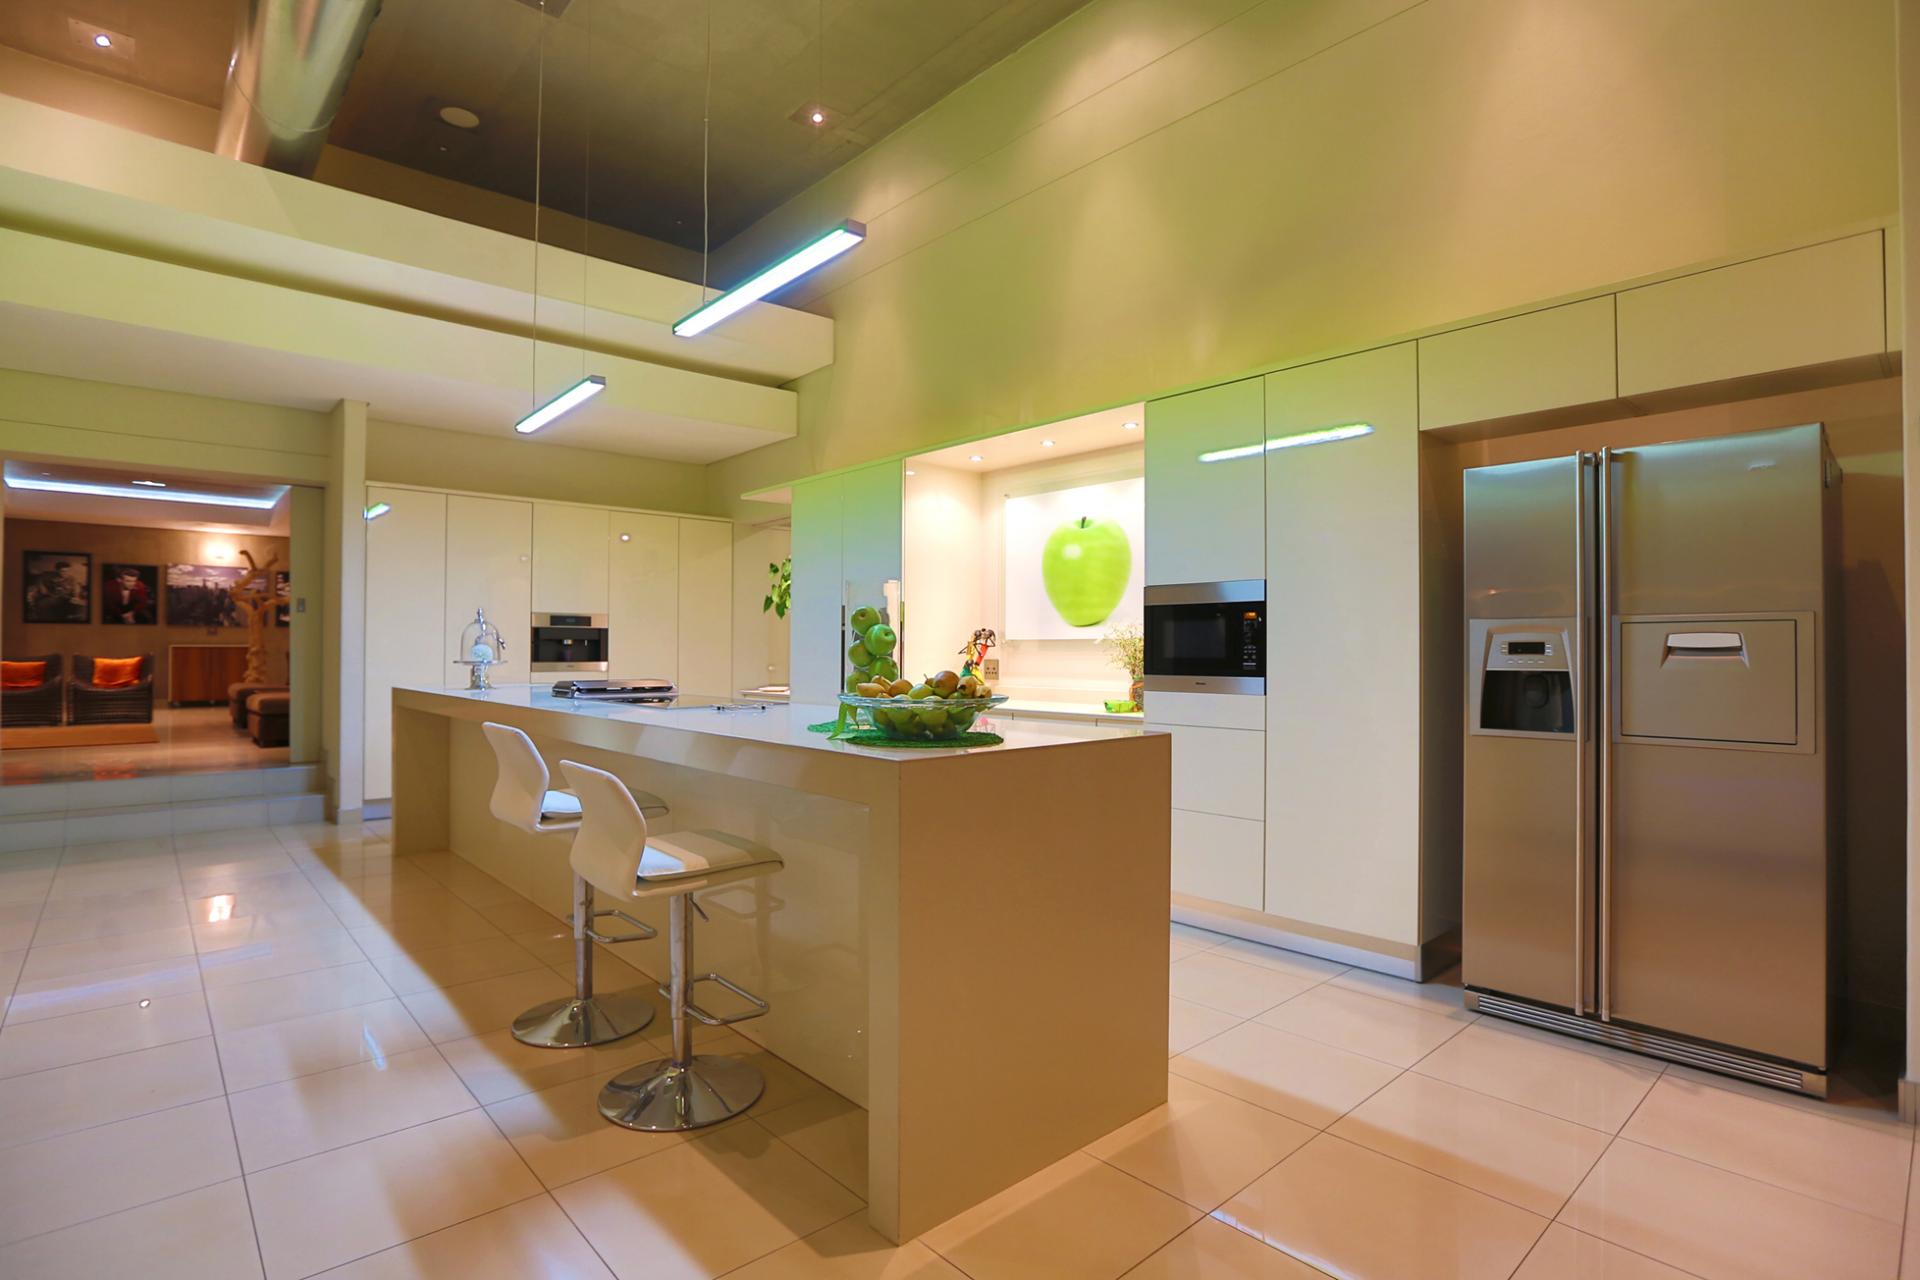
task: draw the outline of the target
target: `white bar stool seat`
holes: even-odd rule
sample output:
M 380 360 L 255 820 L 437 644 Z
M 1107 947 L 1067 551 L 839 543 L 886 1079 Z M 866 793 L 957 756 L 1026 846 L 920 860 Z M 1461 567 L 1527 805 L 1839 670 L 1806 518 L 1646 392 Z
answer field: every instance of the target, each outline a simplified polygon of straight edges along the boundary
M 575 991 L 572 996 L 543 1003 L 521 1013 L 511 1027 L 515 1039 L 534 1047 L 573 1048 L 607 1043 L 636 1033 L 651 1023 L 655 1012 L 649 996 L 637 990 L 596 995 L 593 986 L 593 948 L 596 943 L 642 940 L 658 936 L 655 930 L 623 912 L 595 910 L 593 887 L 576 873 L 573 878 L 573 925 L 575 956 Z M 582 802 L 570 792 L 551 788 L 548 769 L 528 735 L 516 728 L 487 721 L 481 727 L 498 763 L 498 773 L 489 811 L 498 820 L 534 834 L 572 834 L 581 828 Z M 593 921 L 612 914 L 636 928 L 635 933 L 618 937 L 596 933 Z M 668 811 L 664 800 L 642 792 L 635 801 L 663 815 Z
M 668 998 L 673 1031 L 672 1056 L 625 1071 L 608 1081 L 598 1099 L 602 1116 L 626 1128 L 649 1131 L 684 1131 L 717 1123 L 745 1111 L 764 1091 L 764 1079 L 756 1067 L 733 1058 L 693 1054 L 692 1022 L 723 1026 L 765 1014 L 768 1003 L 716 973 L 693 975 L 691 912 L 700 912 L 691 895 L 704 890 L 770 874 L 784 865 L 773 849 L 722 831 L 700 830 L 652 835 L 636 796 L 613 774 L 566 759 L 559 766 L 583 807 L 583 820 L 571 853 L 573 869 L 601 892 L 634 900 L 668 897 L 670 975 L 660 992 Z M 703 1010 L 690 999 L 693 986 L 711 981 L 745 1000 L 751 1008 L 745 1013 L 722 1017 Z

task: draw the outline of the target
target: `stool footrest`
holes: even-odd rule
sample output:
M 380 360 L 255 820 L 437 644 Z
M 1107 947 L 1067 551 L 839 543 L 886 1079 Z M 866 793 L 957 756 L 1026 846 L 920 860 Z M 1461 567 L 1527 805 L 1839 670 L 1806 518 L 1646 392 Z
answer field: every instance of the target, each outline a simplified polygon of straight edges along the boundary
M 638 932 L 626 935 L 610 935 L 597 932 L 589 923 L 583 930 L 586 936 L 596 943 L 607 944 L 650 940 L 658 936 L 658 930 L 619 909 L 605 909 L 592 911 L 591 920 L 609 916 L 615 917 L 634 927 Z
M 764 1016 L 770 1009 L 769 1003 L 715 972 L 692 977 L 687 984 L 688 994 L 683 1006 L 687 1015 L 708 1026 L 725 1026 Z M 692 988 L 703 982 L 713 982 L 754 1006 L 746 1012 L 725 1016 L 712 1014 L 700 1008 L 690 999 Z M 659 989 L 661 995 L 671 1001 L 672 992 L 663 984 Z

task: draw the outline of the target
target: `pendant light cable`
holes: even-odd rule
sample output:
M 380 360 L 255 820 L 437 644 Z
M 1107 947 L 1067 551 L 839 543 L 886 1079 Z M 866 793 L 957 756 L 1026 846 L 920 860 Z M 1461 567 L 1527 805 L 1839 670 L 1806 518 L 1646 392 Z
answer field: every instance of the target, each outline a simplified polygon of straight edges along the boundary
M 532 315 L 530 327 L 531 349 L 530 361 L 529 412 L 538 406 L 538 341 L 540 218 L 542 187 L 542 156 L 544 100 L 544 80 L 546 0 L 539 0 L 536 81 L 536 120 L 533 231 Z
M 595 96 L 592 79 L 594 46 L 592 36 L 593 0 L 586 0 L 585 17 L 585 45 L 587 94 L 583 167 L 580 311 L 580 375 L 583 380 L 587 374 L 587 341 L 591 222 L 591 161 L 594 114 L 592 104 Z
M 707 300 L 710 251 L 710 162 L 711 98 L 713 63 L 713 0 L 706 0 L 706 17 L 705 84 L 703 106 L 702 171 L 702 204 L 703 238 L 701 296 L 703 305 Z

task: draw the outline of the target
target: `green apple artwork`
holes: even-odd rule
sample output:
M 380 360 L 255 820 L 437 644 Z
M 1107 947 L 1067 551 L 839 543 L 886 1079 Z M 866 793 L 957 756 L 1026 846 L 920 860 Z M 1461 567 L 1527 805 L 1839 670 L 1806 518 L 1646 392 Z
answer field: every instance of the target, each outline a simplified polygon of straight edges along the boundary
M 1108 629 L 1141 621 L 1143 599 L 1141 549 L 1144 545 L 1144 480 L 1133 478 L 1006 496 L 1003 522 L 1005 554 L 1005 636 L 1011 640 L 1097 640 Z
M 1091 627 L 1107 620 L 1123 598 L 1132 572 L 1132 552 L 1126 532 L 1116 521 L 1082 516 L 1059 526 L 1049 536 L 1042 551 L 1041 578 L 1048 598 L 1062 619 L 1076 627 Z

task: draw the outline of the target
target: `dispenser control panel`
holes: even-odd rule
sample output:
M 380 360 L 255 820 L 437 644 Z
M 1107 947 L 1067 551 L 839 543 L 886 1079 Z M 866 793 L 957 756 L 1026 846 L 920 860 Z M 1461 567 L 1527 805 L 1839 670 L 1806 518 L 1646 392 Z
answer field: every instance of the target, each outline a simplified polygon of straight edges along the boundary
M 1492 638 L 1487 664 L 1488 670 L 1568 670 L 1562 637 L 1556 633 L 1542 634 L 1499 634 Z

